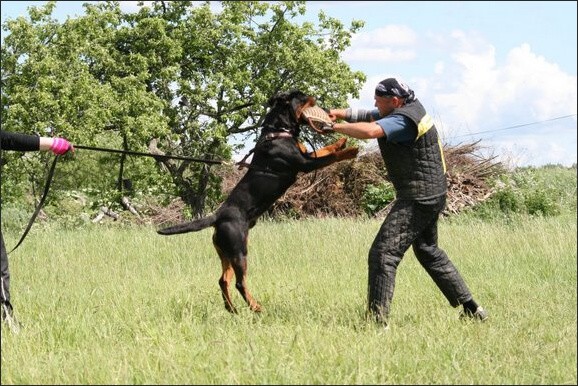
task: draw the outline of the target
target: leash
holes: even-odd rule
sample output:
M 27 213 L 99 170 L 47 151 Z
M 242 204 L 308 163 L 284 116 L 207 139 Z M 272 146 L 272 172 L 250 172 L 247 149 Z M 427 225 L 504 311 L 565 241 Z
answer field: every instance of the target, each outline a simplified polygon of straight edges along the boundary
M 48 175 L 47 180 L 45 184 L 43 194 L 40 201 L 35 210 L 25 230 L 17 244 L 9 253 L 12 253 L 15 249 L 19 247 L 27 235 L 31 228 L 35 220 L 41 209 L 48 194 L 49 188 L 53 177 L 56 164 L 59 157 L 60 156 L 56 156 L 53 161 L 50 169 Z
M 259 167 L 246 162 L 246 160 L 255 150 L 257 146 L 249 151 L 240 162 L 233 163 L 226 161 L 195 158 L 183 156 L 160 155 L 149 153 L 131 151 L 87 146 L 79 145 L 73 145 L 75 149 L 84 149 L 105 152 L 126 154 L 130 155 L 147 156 L 155 158 L 168 159 L 174 159 L 195 162 L 199 162 L 211 164 L 233 165 L 237 165 L 239 170 L 244 167 L 246 168 L 269 173 L 277 173 L 284 174 L 281 172 L 275 172 L 266 168 Z M 270 133 L 265 136 L 264 140 L 270 140 L 282 137 L 293 137 L 291 134 L 283 132 L 281 133 Z
M 106 148 L 94 147 L 79 145 L 72 145 L 76 149 L 81 149 L 90 150 L 113 153 L 119 153 L 133 155 L 146 156 L 163 159 L 175 159 L 187 161 L 208 163 L 211 164 L 229 164 L 227 161 L 203 159 L 181 156 L 159 155 L 148 153 L 121 150 Z M 15 247 L 7 254 L 9 254 L 18 248 L 22 243 L 31 229 L 34 222 L 43 206 L 48 194 L 50 186 L 52 182 L 56 164 L 60 156 L 56 155 L 53 161 L 49 171 L 42 196 L 35 210 L 28 223 L 26 228 Z
M 146 156 L 163 159 L 175 159 L 187 161 L 208 163 L 209 164 L 230 164 L 226 161 L 218 160 L 202 159 L 183 156 L 162 155 L 149 153 L 131 151 L 106 148 L 95 147 L 79 145 L 72 145 L 76 149 L 82 149 L 113 153 L 118 153 L 131 155 Z
M 104 152 L 143 156 L 147 156 L 159 159 L 174 159 L 186 161 L 207 163 L 210 164 L 215 164 L 232 165 L 228 161 L 204 159 L 183 156 L 161 155 L 149 153 L 131 151 L 80 145 L 73 145 L 74 149 L 80 149 Z M 8 254 L 11 253 L 20 246 L 29 232 L 45 201 L 52 181 L 56 164 L 59 157 L 58 154 L 54 159 L 49 171 L 46 183 L 45 184 L 43 194 L 33 214 L 30 219 L 26 228 L 17 244 Z M 249 155 L 253 153 L 255 149 L 254 147 L 241 161 L 236 163 L 240 170 L 242 167 L 251 168 L 266 172 L 273 173 L 273 171 L 267 169 L 259 168 L 245 162 Z M 267 140 L 271 140 L 280 137 L 292 137 L 292 135 L 285 133 L 270 133 L 264 138 Z

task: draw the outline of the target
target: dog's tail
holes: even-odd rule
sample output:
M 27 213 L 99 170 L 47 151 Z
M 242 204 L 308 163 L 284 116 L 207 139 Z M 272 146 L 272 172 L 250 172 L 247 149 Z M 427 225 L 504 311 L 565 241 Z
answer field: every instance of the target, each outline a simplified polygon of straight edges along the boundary
M 216 221 L 216 214 L 211 214 L 213 215 L 196 220 L 157 230 L 157 233 L 163 235 L 169 235 L 185 233 L 198 231 L 214 225 Z

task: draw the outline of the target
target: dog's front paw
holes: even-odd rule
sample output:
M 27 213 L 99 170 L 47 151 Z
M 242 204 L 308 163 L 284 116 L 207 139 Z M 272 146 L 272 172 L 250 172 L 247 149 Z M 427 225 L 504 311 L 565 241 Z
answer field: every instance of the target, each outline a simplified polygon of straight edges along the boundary
M 336 149 L 334 150 L 340 150 L 344 149 L 346 145 L 347 139 L 346 137 L 343 137 L 341 138 L 335 142 L 334 142 L 332 146 Z
M 358 147 L 350 147 L 343 150 L 336 152 L 336 157 L 337 155 L 338 160 L 342 160 L 353 159 L 358 155 L 359 149 Z

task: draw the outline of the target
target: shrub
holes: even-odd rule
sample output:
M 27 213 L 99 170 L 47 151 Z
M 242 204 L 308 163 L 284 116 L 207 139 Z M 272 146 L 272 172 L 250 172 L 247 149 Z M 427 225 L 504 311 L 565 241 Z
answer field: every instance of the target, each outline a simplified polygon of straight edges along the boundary
M 362 198 L 362 206 L 364 210 L 368 215 L 372 216 L 387 206 L 387 205 L 394 200 L 395 196 L 395 191 L 392 184 L 388 182 L 384 182 L 378 185 L 368 185 L 366 189 L 364 190 Z
M 529 167 L 519 168 L 510 173 L 500 175 L 494 182 L 494 194 L 486 201 L 474 207 L 473 212 L 476 217 L 486 219 L 517 214 L 535 216 L 557 216 L 564 211 L 571 212 L 576 212 L 576 167 L 568 168 L 560 166 L 546 166 L 539 168 Z
M 533 190 L 526 193 L 524 199 L 525 206 L 528 214 L 533 215 L 554 216 L 560 214 L 560 207 L 556 200 L 562 193 L 554 189 L 549 189 L 547 190 Z

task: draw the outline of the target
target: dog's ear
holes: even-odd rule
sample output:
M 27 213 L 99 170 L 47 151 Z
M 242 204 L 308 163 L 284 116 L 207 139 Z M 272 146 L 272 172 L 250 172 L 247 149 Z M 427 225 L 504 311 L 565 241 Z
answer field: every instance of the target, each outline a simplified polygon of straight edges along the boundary
M 287 92 L 278 92 L 268 100 L 267 104 L 271 109 L 275 109 L 282 106 L 286 108 L 290 107 L 296 119 L 299 121 L 301 117 L 302 110 L 307 107 L 314 106 L 316 103 L 314 98 L 310 96 L 299 90 L 295 89 Z

